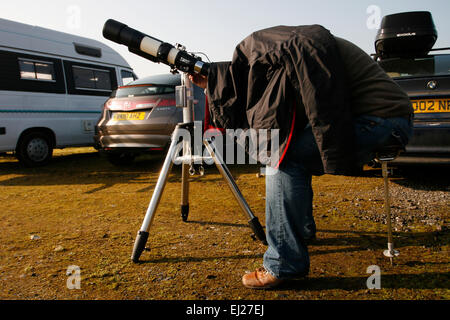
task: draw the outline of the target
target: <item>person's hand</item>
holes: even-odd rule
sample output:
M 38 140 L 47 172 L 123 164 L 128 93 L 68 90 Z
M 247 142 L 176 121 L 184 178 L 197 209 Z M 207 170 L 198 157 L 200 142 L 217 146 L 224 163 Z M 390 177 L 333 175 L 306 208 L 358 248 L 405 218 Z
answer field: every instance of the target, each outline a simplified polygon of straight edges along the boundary
M 189 74 L 189 78 L 191 82 L 192 82 L 199 87 L 205 89 L 207 85 L 207 77 L 203 75 L 197 74 Z

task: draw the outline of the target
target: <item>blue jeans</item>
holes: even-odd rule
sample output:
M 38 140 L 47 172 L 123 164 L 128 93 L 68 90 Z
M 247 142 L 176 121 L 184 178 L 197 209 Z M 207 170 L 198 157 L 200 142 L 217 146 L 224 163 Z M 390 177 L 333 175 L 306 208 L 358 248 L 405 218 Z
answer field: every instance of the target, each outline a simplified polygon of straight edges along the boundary
M 277 170 L 266 166 L 266 233 L 268 248 L 264 255 L 263 264 L 267 272 L 280 279 L 287 279 L 305 275 L 309 272 L 310 263 L 306 241 L 315 237 L 316 229 L 312 211 L 313 193 L 311 183 L 313 175 L 323 175 L 323 168 L 319 152 L 310 126 L 307 126 L 304 130 L 295 136 L 289 147 L 284 160 Z M 394 118 L 384 119 L 372 116 L 360 116 L 355 120 L 354 125 L 358 166 L 361 166 L 374 158 L 373 150 L 384 144 L 393 137 L 406 145 L 412 134 L 412 121 L 404 118 Z

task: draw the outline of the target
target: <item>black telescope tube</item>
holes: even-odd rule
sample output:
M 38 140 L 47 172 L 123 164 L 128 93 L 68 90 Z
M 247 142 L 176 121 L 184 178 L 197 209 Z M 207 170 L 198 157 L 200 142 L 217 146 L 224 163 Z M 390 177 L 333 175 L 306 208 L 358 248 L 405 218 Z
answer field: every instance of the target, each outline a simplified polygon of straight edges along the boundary
M 104 37 L 114 42 L 128 46 L 129 51 L 157 63 L 161 62 L 184 72 L 191 73 L 198 73 L 207 76 L 209 71 L 209 64 L 183 50 L 178 50 L 172 45 L 147 35 L 129 27 L 122 23 L 112 19 L 108 19 L 104 25 L 103 32 Z
M 142 40 L 146 35 L 136 30 L 130 28 L 126 25 L 110 18 L 104 25 L 103 31 L 103 35 L 105 38 L 120 44 L 122 44 L 134 49 L 140 49 L 140 44 Z

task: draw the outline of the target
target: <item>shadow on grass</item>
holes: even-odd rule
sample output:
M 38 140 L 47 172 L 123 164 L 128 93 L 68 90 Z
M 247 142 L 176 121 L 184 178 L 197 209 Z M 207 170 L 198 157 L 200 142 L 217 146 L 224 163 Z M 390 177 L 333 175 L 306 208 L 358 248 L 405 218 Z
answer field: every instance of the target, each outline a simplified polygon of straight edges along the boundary
M 387 245 L 387 234 L 383 232 L 369 232 L 345 230 L 328 230 L 325 229 L 316 231 L 319 233 L 350 234 L 353 236 L 319 238 L 312 241 L 309 245 L 313 247 L 342 245 L 343 246 L 352 246 L 352 248 L 345 249 L 344 251 L 358 251 L 370 249 L 377 250 L 385 248 Z M 441 231 L 425 232 L 419 232 L 415 233 L 409 232 L 397 232 L 393 233 L 393 238 L 396 248 L 399 248 L 409 246 L 415 246 L 436 247 L 448 245 L 450 244 L 450 230 L 445 229 Z
M 449 185 L 448 178 L 450 175 L 450 165 L 445 166 L 441 165 L 442 166 L 413 166 L 403 167 L 399 168 L 399 175 L 401 175 L 401 178 L 392 180 L 394 182 L 402 186 L 412 188 L 416 190 L 435 191 L 450 191 L 450 187 Z
M 148 192 L 152 190 L 155 185 L 165 158 L 165 154 L 144 155 L 139 157 L 131 164 L 122 166 L 116 166 L 109 163 L 106 158 L 95 152 L 77 153 L 58 156 L 54 157 L 48 165 L 34 168 L 28 168 L 23 166 L 18 162 L 14 160 L 10 161 L 0 162 L 0 176 L 13 174 L 18 176 L 7 179 L 0 180 L 0 186 L 31 186 L 54 185 L 76 185 L 81 184 L 85 185 L 96 184 L 102 185 L 85 193 L 90 194 L 107 189 L 119 183 L 125 183 L 142 184 L 146 186 L 136 192 Z M 239 175 L 248 173 L 257 172 L 258 167 L 254 165 L 234 165 L 229 167 L 235 179 L 239 179 Z M 221 176 L 215 177 L 203 177 L 197 174 L 189 177 L 189 181 L 193 183 L 211 183 L 224 181 Z M 169 182 L 181 182 L 181 165 L 174 165 L 168 178 Z M 205 174 L 218 174 L 219 172 L 215 166 L 205 166 Z M 142 174 L 147 174 L 149 173 L 155 173 L 151 178 L 140 178 Z
M 184 223 L 188 223 L 203 225 L 223 226 L 236 227 L 250 227 L 246 224 L 241 224 L 231 223 L 219 222 L 199 221 L 189 220 Z
M 136 161 L 129 165 L 125 166 L 115 166 L 109 163 L 105 157 L 96 152 L 90 152 L 86 153 L 75 153 L 64 155 L 55 156 L 47 165 L 38 167 L 25 167 L 17 161 L 10 161 L 0 162 L 0 175 L 13 174 L 29 175 L 30 176 L 42 174 L 54 174 L 63 172 L 68 173 L 73 173 L 82 172 L 86 173 L 97 172 L 115 172 L 119 171 L 124 172 L 139 172 L 157 169 L 159 170 L 164 159 L 162 155 L 155 154 L 147 156 L 140 161 Z
M 450 176 L 450 165 L 430 165 L 423 164 L 419 165 L 404 165 L 400 166 L 396 165 L 390 166 L 393 172 L 389 176 L 390 181 L 403 187 L 411 188 L 415 190 L 436 191 L 450 191 L 448 180 L 448 176 Z M 357 176 L 366 177 L 382 178 L 381 168 L 370 168 L 364 171 Z
M 337 289 L 351 291 L 367 289 L 367 281 L 370 274 L 366 276 L 360 277 L 328 276 L 324 277 L 305 277 L 300 279 L 290 280 L 285 282 L 280 286 L 271 290 L 285 290 L 308 291 L 331 290 Z M 381 274 L 381 288 L 386 289 L 450 289 L 450 277 L 449 273 L 437 273 L 426 272 L 418 274 Z M 233 260 L 236 259 L 263 259 L 263 254 L 254 254 L 252 255 L 237 255 L 217 257 L 168 257 L 146 260 L 139 262 L 139 264 L 160 263 L 180 263 L 184 262 L 188 263 L 213 261 L 219 259 Z
M 424 272 L 426 273 L 414 274 L 381 274 L 381 289 L 449 289 L 450 274 L 446 273 L 436 273 Z M 358 290 L 367 290 L 367 281 L 369 274 L 365 277 L 318 277 L 295 280 L 288 281 L 281 286 L 273 290 L 290 290 L 305 291 L 328 290 L 333 290 L 338 289 L 351 291 Z
M 375 250 L 383 250 L 387 245 L 387 238 L 382 233 L 374 232 L 342 231 L 344 230 L 318 230 L 318 232 L 325 233 L 352 233 L 358 235 L 354 237 L 337 237 L 318 239 L 309 244 L 310 250 L 309 254 L 312 256 L 336 253 L 365 251 L 369 248 Z M 423 247 L 421 246 L 438 247 L 450 244 L 450 235 L 448 230 L 438 232 L 408 233 L 403 233 L 401 238 L 394 238 L 396 248 L 410 246 Z M 217 257 L 203 256 L 205 257 L 175 257 L 154 259 L 141 262 L 143 263 L 168 263 L 208 261 L 218 259 Z M 220 257 L 223 259 L 248 259 L 263 258 L 262 254 L 256 255 L 234 255 Z M 226 223 L 214 222 L 191 221 L 190 223 L 196 223 L 202 225 L 212 225 L 229 226 L 248 227 L 242 224 L 238 225 Z M 429 263 L 414 261 L 410 261 L 406 265 L 410 266 L 434 264 L 438 264 L 447 265 L 447 263 Z M 323 246 L 343 246 L 343 248 L 319 250 Z
M 239 255 L 223 256 L 219 257 L 215 256 L 207 257 L 162 257 L 157 259 L 145 260 L 140 261 L 139 264 L 158 263 L 169 263 L 192 262 L 197 262 L 212 261 L 222 259 L 226 260 L 245 259 L 262 259 L 263 255 L 261 254 L 251 254 L 247 255 Z

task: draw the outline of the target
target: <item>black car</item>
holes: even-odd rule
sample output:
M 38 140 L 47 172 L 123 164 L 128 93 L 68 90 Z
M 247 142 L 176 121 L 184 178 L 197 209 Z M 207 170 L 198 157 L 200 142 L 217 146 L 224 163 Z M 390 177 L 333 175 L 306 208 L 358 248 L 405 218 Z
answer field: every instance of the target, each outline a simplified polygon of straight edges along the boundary
M 438 37 L 430 12 L 407 12 L 385 16 L 383 20 L 375 42 L 376 57 L 381 67 L 409 94 L 414 110 L 414 133 L 404 152 L 394 161 L 398 164 L 409 163 L 450 163 L 450 54 L 448 49 L 431 49 Z
M 412 139 L 406 147 L 406 152 L 396 159 L 396 163 L 450 163 L 450 54 L 440 54 L 417 58 L 393 58 L 380 61 L 380 64 L 384 69 L 409 95 L 414 109 L 414 131 Z

